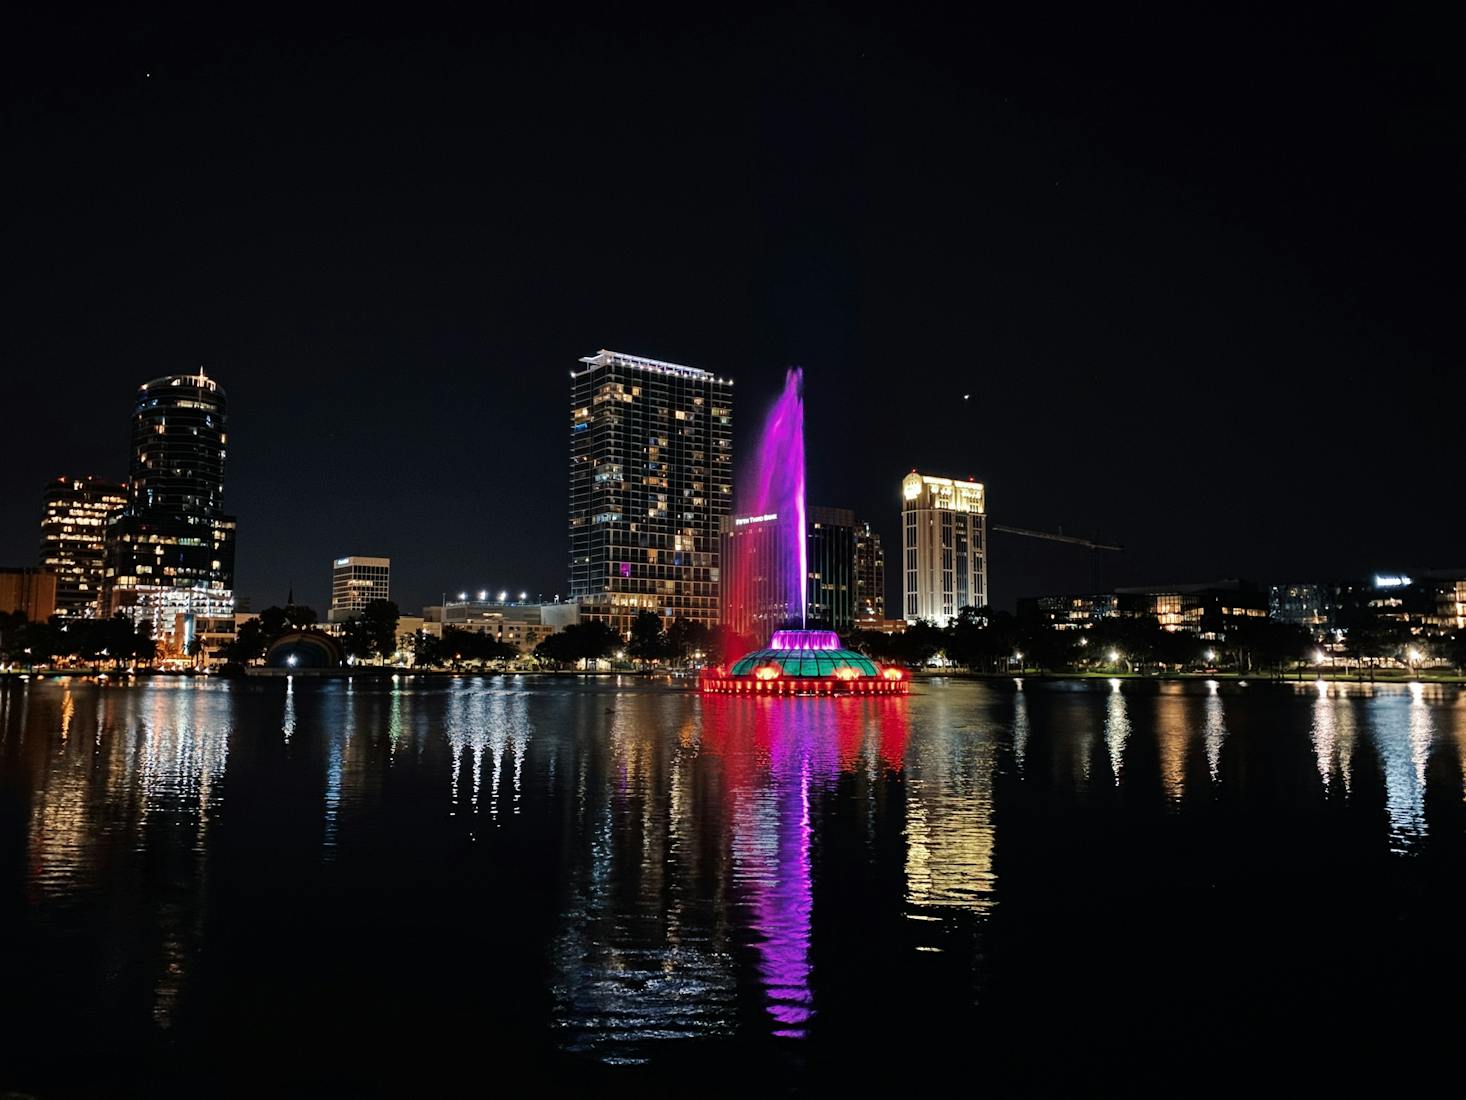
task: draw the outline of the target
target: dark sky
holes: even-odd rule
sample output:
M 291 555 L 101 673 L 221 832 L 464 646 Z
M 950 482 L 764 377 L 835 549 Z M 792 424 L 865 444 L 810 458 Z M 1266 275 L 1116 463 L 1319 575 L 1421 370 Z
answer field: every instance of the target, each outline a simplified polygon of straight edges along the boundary
M 1461 507 L 1466 114 L 1455 29 L 1422 21 L 1348 24 L 1229 5 L 1224 15 L 1087 16 L 1026 4 L 1024 20 L 905 2 L 868 9 L 792 6 L 781 14 L 519 4 L 487 26 L 313 25 L 251 7 L 138 14 L 4 16 L 4 429 L 0 446 L 0 564 L 34 564 L 42 482 L 65 471 L 125 476 L 129 403 L 140 381 L 206 364 L 232 399 L 226 500 L 239 519 L 238 591 L 261 607 L 286 593 L 324 605 L 331 557 L 351 552 L 392 556 L 395 596 L 411 610 L 453 588 L 564 590 L 568 369 L 602 346 L 734 375 L 741 454 L 791 362 L 806 368 L 811 500 L 853 507 L 895 540 L 900 476 L 911 467 L 985 480 L 995 522 L 1101 534 L 1130 548 L 1105 564 L 1104 583 L 1339 575 L 1378 568 L 1466 565 L 1466 508 Z M 993 551 L 993 601 L 1091 585 L 1086 553 L 998 536 Z

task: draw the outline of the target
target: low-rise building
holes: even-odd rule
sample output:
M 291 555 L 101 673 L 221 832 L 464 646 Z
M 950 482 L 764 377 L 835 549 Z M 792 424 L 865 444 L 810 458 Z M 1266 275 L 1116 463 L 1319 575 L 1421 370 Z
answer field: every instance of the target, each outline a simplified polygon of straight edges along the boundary
M 46 622 L 56 613 L 57 587 L 57 575 L 40 569 L 25 567 L 0 567 L 0 612 L 12 614 L 23 613 L 30 622 Z

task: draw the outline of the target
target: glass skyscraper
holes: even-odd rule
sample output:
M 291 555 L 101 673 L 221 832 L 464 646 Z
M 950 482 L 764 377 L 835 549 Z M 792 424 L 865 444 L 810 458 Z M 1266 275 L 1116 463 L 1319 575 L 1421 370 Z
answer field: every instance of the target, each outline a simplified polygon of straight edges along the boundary
M 580 360 L 581 369 L 571 371 L 569 536 L 570 596 L 580 605 L 581 619 L 605 621 L 624 633 L 639 611 L 652 610 L 669 623 L 680 618 L 712 627 L 719 622 L 719 524 L 732 508 L 732 380 L 695 368 L 603 350 Z
M 162 657 L 187 657 L 196 637 L 207 654 L 232 635 L 235 520 L 221 511 L 226 450 L 226 399 L 223 387 L 200 371 L 197 375 L 164 376 L 140 386 L 132 413 L 132 448 L 126 504 L 108 530 L 103 604 L 108 615 L 121 609 L 138 622 L 149 621 Z

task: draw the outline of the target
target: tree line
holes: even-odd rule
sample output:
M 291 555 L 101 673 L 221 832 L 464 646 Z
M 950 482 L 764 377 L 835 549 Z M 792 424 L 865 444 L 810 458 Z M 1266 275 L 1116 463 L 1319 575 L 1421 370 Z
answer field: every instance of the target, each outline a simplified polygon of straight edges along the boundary
M 1045 622 L 1020 619 L 1005 611 L 965 607 L 945 629 L 922 620 L 898 635 L 853 630 L 845 643 L 877 660 L 921 667 L 940 657 L 954 665 L 975 671 L 998 672 L 1018 667 L 1062 671 L 1107 668 L 1135 672 L 1222 666 L 1249 675 L 1318 663 L 1322 650 L 1310 630 L 1262 616 L 1237 620 L 1223 639 L 1205 640 L 1194 634 L 1165 630 L 1154 616 L 1103 618 L 1084 630 L 1060 629 Z M 1345 658 L 1368 670 L 1389 659 L 1419 664 L 1438 657 L 1466 667 L 1466 631 L 1435 640 L 1412 634 L 1405 625 L 1361 611 L 1343 626 Z
M 156 646 L 148 623 L 135 624 L 121 612 L 109 619 L 70 619 L 54 617 L 44 622 L 31 622 L 23 612 L 0 613 L 0 662 L 15 666 L 42 665 L 68 659 L 115 667 L 125 664 L 150 662 L 156 657 Z

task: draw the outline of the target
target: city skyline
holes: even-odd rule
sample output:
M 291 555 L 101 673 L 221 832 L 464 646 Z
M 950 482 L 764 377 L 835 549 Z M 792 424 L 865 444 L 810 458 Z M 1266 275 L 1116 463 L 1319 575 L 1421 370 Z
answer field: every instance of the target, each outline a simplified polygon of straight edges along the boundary
M 1105 584 L 1330 575 L 1458 564 L 1466 519 L 1452 506 L 1453 440 L 1424 414 L 1461 354 L 1453 318 L 1463 224 L 1450 148 L 1454 75 L 1430 58 L 1408 64 L 1389 49 L 1389 26 L 1276 25 L 1260 40 L 1238 27 L 1151 26 L 1107 61 L 1013 22 L 962 45 L 829 14 L 671 25 L 640 44 L 594 18 L 574 37 L 529 30 L 511 52 L 491 30 L 398 45 L 301 25 L 309 65 L 266 33 L 240 29 L 243 55 L 219 49 L 219 31 L 40 24 L 6 84 L 21 161 L 13 269 L 28 272 L 3 340 L 20 422 L 0 449 L 0 562 L 33 560 L 39 488 L 58 476 L 124 477 L 118 414 L 138 380 L 204 368 L 231 389 L 233 433 L 228 509 L 242 521 L 237 591 L 259 606 L 296 592 L 325 605 L 320 563 L 355 545 L 394 558 L 404 605 L 424 604 L 445 588 L 487 586 L 569 595 L 556 545 L 564 503 L 539 488 L 563 463 L 563 364 L 593 347 L 620 347 L 737 376 L 743 398 L 734 447 L 741 451 L 787 365 L 803 366 L 809 390 L 810 498 L 846 504 L 896 547 L 900 512 L 890 484 L 913 465 L 985 482 L 993 521 L 1124 542 Z M 993 534 L 993 602 L 1091 587 L 1086 554 Z M 538 97 L 546 126 L 510 127 L 495 142 L 458 140 L 491 124 L 469 105 L 522 85 Z M 374 117 L 370 133 L 330 126 L 338 87 Z M 589 185 L 583 164 L 651 164 L 672 150 L 666 177 L 616 168 Z M 1148 47 L 1172 34 L 1191 43 L 1184 62 Z M 384 137 L 408 151 L 390 166 L 374 155 Z M 601 62 L 624 74 L 613 84 L 587 83 Z M 1250 79 L 1233 80 L 1233 58 L 1247 53 Z M 1359 524 L 1361 502 L 1390 521 Z M 1377 399 L 1401 408 L 1376 419 Z M 670 74 L 684 94 L 661 96 Z

